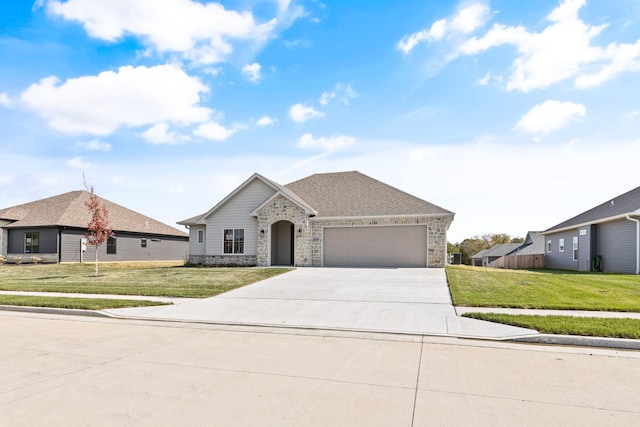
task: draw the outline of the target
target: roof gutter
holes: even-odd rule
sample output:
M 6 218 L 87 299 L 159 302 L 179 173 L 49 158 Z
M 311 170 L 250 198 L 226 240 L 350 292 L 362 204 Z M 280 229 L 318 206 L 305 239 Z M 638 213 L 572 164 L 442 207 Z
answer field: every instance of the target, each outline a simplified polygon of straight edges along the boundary
M 630 215 L 626 215 L 626 219 L 632 221 L 636 222 L 636 274 L 640 274 L 640 220 L 636 218 L 632 218 Z M 640 209 L 632 213 L 640 216 Z

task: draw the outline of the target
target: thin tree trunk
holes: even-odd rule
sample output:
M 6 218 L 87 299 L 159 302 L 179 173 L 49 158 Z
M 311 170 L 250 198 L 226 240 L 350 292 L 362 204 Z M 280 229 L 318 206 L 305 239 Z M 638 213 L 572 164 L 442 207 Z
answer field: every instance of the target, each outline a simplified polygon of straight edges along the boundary
M 97 277 L 98 275 L 98 246 L 95 246 L 95 272 L 94 276 Z

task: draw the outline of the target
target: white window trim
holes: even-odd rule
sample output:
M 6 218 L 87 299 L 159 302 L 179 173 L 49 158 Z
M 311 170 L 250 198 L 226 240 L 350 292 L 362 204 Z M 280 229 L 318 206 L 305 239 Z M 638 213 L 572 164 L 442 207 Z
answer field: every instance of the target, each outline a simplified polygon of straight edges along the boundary
M 548 240 L 547 243 L 547 252 L 550 253 L 552 252 L 552 240 Z
M 197 244 L 204 244 L 205 242 L 205 230 L 201 229 L 200 229 L 198 230 L 197 231 Z
M 565 250 L 565 243 L 564 238 L 560 238 L 562 239 L 559 239 L 559 252 L 564 252 Z
M 246 237 L 246 230 L 243 228 L 223 228 L 223 243 L 222 241 L 223 246 L 222 251 L 223 255 L 245 255 Z M 232 241 L 232 252 L 228 253 L 224 251 L 224 247 L 226 239 L 225 240 L 226 236 L 224 234 L 226 230 L 231 230 L 233 234 Z M 236 230 L 242 230 L 243 234 L 243 241 L 242 252 L 234 252 L 235 248 Z
M 578 238 L 579 237 L 575 236 L 573 238 L 573 261 L 578 261 L 579 254 L 578 253 Z

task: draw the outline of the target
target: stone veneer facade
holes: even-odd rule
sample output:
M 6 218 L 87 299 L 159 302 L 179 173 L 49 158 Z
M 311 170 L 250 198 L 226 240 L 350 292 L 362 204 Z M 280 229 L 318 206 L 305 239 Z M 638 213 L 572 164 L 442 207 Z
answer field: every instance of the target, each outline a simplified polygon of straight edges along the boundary
M 299 267 L 311 266 L 316 267 L 323 266 L 323 232 L 325 227 L 389 226 L 400 225 L 423 225 L 427 227 L 428 250 L 427 259 L 427 267 L 434 268 L 441 268 L 445 266 L 447 244 L 446 240 L 447 218 L 442 216 L 434 217 L 389 217 L 338 219 L 309 217 L 305 211 L 295 203 L 285 197 L 280 195 L 257 212 L 258 232 L 256 265 L 261 266 L 270 266 L 270 240 L 271 226 L 279 221 L 288 221 L 294 224 L 294 266 Z
M 257 212 L 258 233 L 257 246 L 257 266 L 270 266 L 270 240 L 271 226 L 280 221 L 288 221 L 294 224 L 294 266 L 299 267 L 312 266 L 311 245 L 311 230 L 309 216 L 305 210 L 284 196 L 279 195 Z

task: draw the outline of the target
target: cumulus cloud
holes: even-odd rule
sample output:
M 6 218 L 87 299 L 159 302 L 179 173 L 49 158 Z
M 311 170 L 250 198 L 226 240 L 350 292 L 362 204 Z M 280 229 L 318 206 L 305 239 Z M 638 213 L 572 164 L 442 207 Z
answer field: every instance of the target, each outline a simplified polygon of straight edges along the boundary
M 211 140 L 216 141 L 223 141 L 227 139 L 240 129 L 236 127 L 232 128 L 227 128 L 217 123 L 212 121 L 201 125 L 195 130 L 194 130 L 193 134 L 202 138 Z
M 397 46 L 405 55 L 410 53 L 417 45 L 423 42 L 431 42 L 441 40 L 446 36 L 452 34 L 460 34 L 462 35 L 471 33 L 484 25 L 489 18 L 490 10 L 488 6 L 483 2 L 477 2 L 465 5 L 458 9 L 455 15 L 448 18 L 435 21 L 430 27 L 404 37 L 399 41 Z
M 103 142 L 97 139 L 94 139 L 89 141 L 80 141 L 76 142 L 76 146 L 89 150 L 94 151 L 101 151 L 106 152 L 111 151 L 112 147 L 111 144 Z
M 278 121 L 277 120 L 267 115 L 266 115 L 262 117 L 256 122 L 257 127 L 258 126 L 269 126 L 274 124 Z
M 261 65 L 255 61 L 254 63 L 246 65 L 242 68 L 242 72 L 250 81 L 254 83 L 258 83 L 261 78 Z
M 345 105 L 349 105 L 350 101 L 358 96 L 358 95 L 353 89 L 350 84 L 337 83 L 332 90 L 323 92 L 319 99 L 320 106 L 325 106 L 329 104 L 332 100 L 336 99 Z
M 188 137 L 180 135 L 173 131 L 169 132 L 169 125 L 166 123 L 158 123 L 145 131 L 142 135 L 145 140 L 153 144 L 174 144 L 187 141 Z
M 76 158 L 69 159 L 66 163 L 66 165 L 72 168 L 85 170 L 91 168 L 91 163 L 84 161 L 82 157 L 74 157 Z
M 540 32 L 530 32 L 522 26 L 508 26 L 497 23 L 481 37 L 474 37 L 460 45 L 457 54 L 464 55 L 474 55 L 500 45 L 514 45 L 519 53 L 513 62 L 507 84 L 507 89 L 525 92 L 548 87 L 556 83 L 572 78 L 576 87 L 583 88 L 599 85 L 623 72 L 640 71 L 640 39 L 635 44 L 611 43 L 605 48 L 593 44 L 593 39 L 600 35 L 607 25 L 592 26 L 582 21 L 579 16 L 580 9 L 586 4 L 585 0 L 564 0 L 545 18 L 551 23 Z
M 150 48 L 160 53 L 180 53 L 187 59 L 203 64 L 209 64 L 223 61 L 234 51 L 233 44 L 237 42 L 248 42 L 260 44 L 273 37 L 278 29 L 290 25 L 303 14 L 303 10 L 298 6 L 285 2 L 280 2 L 275 16 L 265 22 L 259 23 L 250 11 L 228 10 L 218 2 L 204 3 L 191 0 L 163 0 L 161 8 L 156 0 L 114 0 L 99 2 L 91 0 L 70 0 L 66 1 L 50 0 L 47 4 L 47 9 L 50 14 L 61 17 L 67 20 L 79 22 L 90 36 L 98 39 L 114 42 L 128 35 L 137 37 Z
M 8 95 L 5 93 L 0 93 L 0 105 L 7 108 L 11 107 L 12 102 Z
M 152 67 L 141 67 L 124 66 L 115 71 L 107 71 L 94 76 L 87 76 L 70 79 L 62 83 L 55 77 L 45 78 L 29 87 L 19 96 L 25 105 L 47 119 L 50 126 L 65 133 L 86 133 L 96 135 L 108 135 L 120 127 L 136 127 L 166 122 L 178 123 L 185 125 L 207 121 L 212 111 L 208 108 L 199 106 L 200 94 L 209 90 L 198 78 L 188 76 L 182 69 L 172 65 L 160 65 Z
M 310 119 L 314 118 L 323 117 L 325 113 L 316 110 L 312 107 L 308 107 L 300 103 L 299 103 L 292 106 L 289 111 L 289 115 L 292 120 L 299 123 L 305 122 Z
M 545 135 L 555 130 L 561 129 L 569 124 L 577 121 L 586 114 L 586 109 L 584 105 L 572 102 L 562 102 L 553 100 L 549 100 L 534 107 L 522 117 L 516 125 L 516 129 L 527 133 L 539 135 Z
M 319 149 L 325 153 L 330 154 L 341 150 L 353 144 L 356 140 L 354 137 L 343 135 L 336 135 L 329 137 L 324 137 L 314 138 L 312 134 L 306 133 L 301 136 L 298 141 L 297 147 L 305 149 Z

